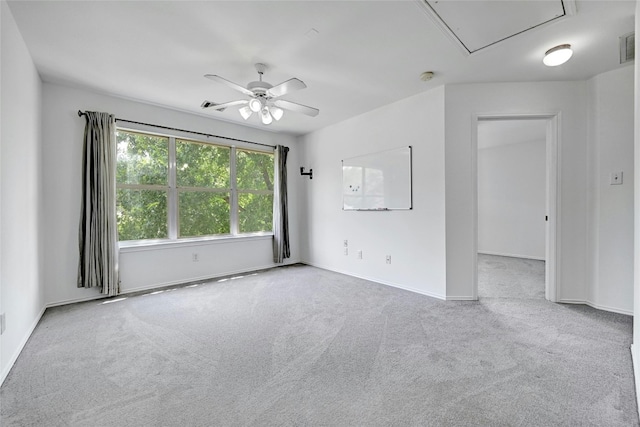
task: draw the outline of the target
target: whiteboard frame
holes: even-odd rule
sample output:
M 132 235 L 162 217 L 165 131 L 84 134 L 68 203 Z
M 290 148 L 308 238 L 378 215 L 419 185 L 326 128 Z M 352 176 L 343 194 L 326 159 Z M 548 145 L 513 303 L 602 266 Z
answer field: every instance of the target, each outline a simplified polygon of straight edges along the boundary
M 395 210 L 404 211 L 413 210 L 413 146 L 408 145 L 377 152 L 369 153 L 344 159 L 341 160 L 341 164 L 342 178 L 341 182 L 342 186 L 342 211 L 361 211 L 374 212 L 397 211 Z M 377 208 L 345 208 L 344 179 L 344 172 L 345 160 L 349 160 L 356 159 L 360 157 L 366 157 L 375 155 L 379 155 L 390 152 L 409 148 L 409 207 Z

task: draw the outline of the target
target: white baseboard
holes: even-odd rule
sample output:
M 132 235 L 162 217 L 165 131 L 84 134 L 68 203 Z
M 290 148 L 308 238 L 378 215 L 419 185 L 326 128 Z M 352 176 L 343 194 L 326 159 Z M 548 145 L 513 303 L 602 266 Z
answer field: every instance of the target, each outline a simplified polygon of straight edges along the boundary
M 50 308 L 60 306 L 77 303 L 97 300 L 101 299 L 108 298 L 108 296 L 103 294 L 93 295 L 88 297 L 68 299 L 46 304 L 46 308 Z
M 319 268 L 354 277 L 401 289 L 443 300 L 450 301 L 477 301 L 478 299 L 471 296 L 448 296 L 427 292 L 391 282 L 379 280 L 379 279 L 366 276 L 353 274 L 353 273 L 333 268 L 320 264 L 303 261 L 301 261 L 302 263 Z M 556 301 L 559 303 L 570 304 L 578 304 L 587 305 L 595 309 L 621 314 L 626 315 L 633 315 L 633 311 L 594 303 L 586 300 L 576 300 L 564 299 Z
M 620 314 L 633 316 L 633 311 L 628 310 L 624 309 L 597 304 L 587 300 L 562 299 L 557 301 L 558 303 L 569 304 L 578 304 L 587 305 L 595 309 L 616 313 Z
M 5 380 L 30 337 L 38 324 L 46 309 L 46 306 L 44 306 L 36 317 L 35 321 L 34 321 L 21 341 L 18 347 L 10 359 L 6 366 L 0 374 L 0 387 L 4 382 Z
M 596 309 L 626 315 L 633 316 L 633 310 L 630 310 L 613 307 L 603 305 L 594 303 L 586 300 L 585 304 L 590 306 Z
M 478 251 L 479 254 L 489 255 L 500 256 L 516 258 L 530 259 L 533 260 L 545 261 L 545 257 L 539 257 L 528 255 L 517 254 L 505 253 L 498 252 L 482 251 Z
M 255 266 L 247 269 L 233 270 L 213 275 L 209 275 L 185 279 L 164 282 L 130 288 L 122 291 L 119 295 L 125 295 L 134 293 L 148 291 L 173 286 L 178 286 L 196 282 L 209 281 L 229 276 L 256 271 L 265 270 L 272 268 L 292 265 L 301 262 L 298 260 L 287 260 L 287 262 L 282 264 L 273 264 L 261 266 Z M 87 297 L 71 299 L 48 303 L 46 308 L 59 306 L 76 303 L 98 300 L 108 298 L 108 296 L 102 294 L 99 294 Z
M 190 283 L 210 281 L 225 277 L 273 268 L 282 265 L 271 264 L 273 265 L 257 266 L 247 269 L 232 270 L 213 275 L 208 275 L 159 283 L 155 284 L 136 287 L 127 289 L 121 292 L 120 295 L 124 295 L 151 290 L 155 289 L 182 285 Z
M 640 419 L 640 349 L 638 348 L 638 344 L 632 344 L 630 348 L 631 350 L 633 368 L 634 376 L 636 391 L 636 397 L 638 404 L 638 415 Z
M 427 296 L 435 298 L 442 300 L 447 300 L 446 296 L 439 294 L 424 291 L 398 284 L 393 282 L 385 281 L 376 278 L 372 278 L 367 276 L 357 275 L 350 272 L 344 271 L 319 264 L 303 261 L 302 263 L 318 268 L 361 279 L 392 287 Z
M 475 298 L 471 296 L 447 296 L 446 299 L 446 301 L 478 301 L 478 298 Z

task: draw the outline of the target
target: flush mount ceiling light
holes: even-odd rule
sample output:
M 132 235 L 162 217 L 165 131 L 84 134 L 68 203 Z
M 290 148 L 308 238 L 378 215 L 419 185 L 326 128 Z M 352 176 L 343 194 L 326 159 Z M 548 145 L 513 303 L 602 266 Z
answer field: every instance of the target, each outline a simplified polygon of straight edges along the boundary
M 573 53 L 572 49 L 570 44 L 563 44 L 554 47 L 550 49 L 546 52 L 544 57 L 543 62 L 546 66 L 557 66 L 563 64 L 568 61 L 571 57 Z
M 256 112 L 263 124 L 267 125 L 282 118 L 285 110 L 292 111 L 314 117 L 320 113 L 318 109 L 281 99 L 280 97 L 297 90 L 306 88 L 305 83 L 295 77 L 275 86 L 263 81 L 262 77 L 267 67 L 263 64 L 259 63 L 254 65 L 259 76 L 259 81 L 250 82 L 246 88 L 216 75 L 207 74 L 205 77 L 223 84 L 248 96 L 250 98 L 218 104 L 210 101 L 204 101 L 201 108 L 209 108 L 221 112 L 231 106 L 240 106 L 239 112 L 243 119 L 248 120 Z

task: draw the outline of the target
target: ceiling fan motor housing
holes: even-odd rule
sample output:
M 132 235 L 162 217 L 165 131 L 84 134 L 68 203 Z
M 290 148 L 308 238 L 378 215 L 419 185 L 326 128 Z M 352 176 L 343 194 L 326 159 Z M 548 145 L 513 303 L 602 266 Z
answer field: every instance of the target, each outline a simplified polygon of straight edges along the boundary
M 254 82 L 250 82 L 247 86 L 247 90 L 248 89 L 253 92 L 256 96 L 266 96 L 266 91 L 274 86 L 264 81 L 252 81 Z

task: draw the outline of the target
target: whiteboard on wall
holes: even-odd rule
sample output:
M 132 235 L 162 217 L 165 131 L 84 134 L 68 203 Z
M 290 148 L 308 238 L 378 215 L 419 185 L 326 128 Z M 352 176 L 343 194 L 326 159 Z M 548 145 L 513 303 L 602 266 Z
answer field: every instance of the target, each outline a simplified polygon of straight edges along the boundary
M 376 211 L 395 210 L 407 210 L 412 209 L 412 146 L 406 146 L 399 148 L 350 158 L 342 160 L 343 190 L 343 210 L 372 210 Z

